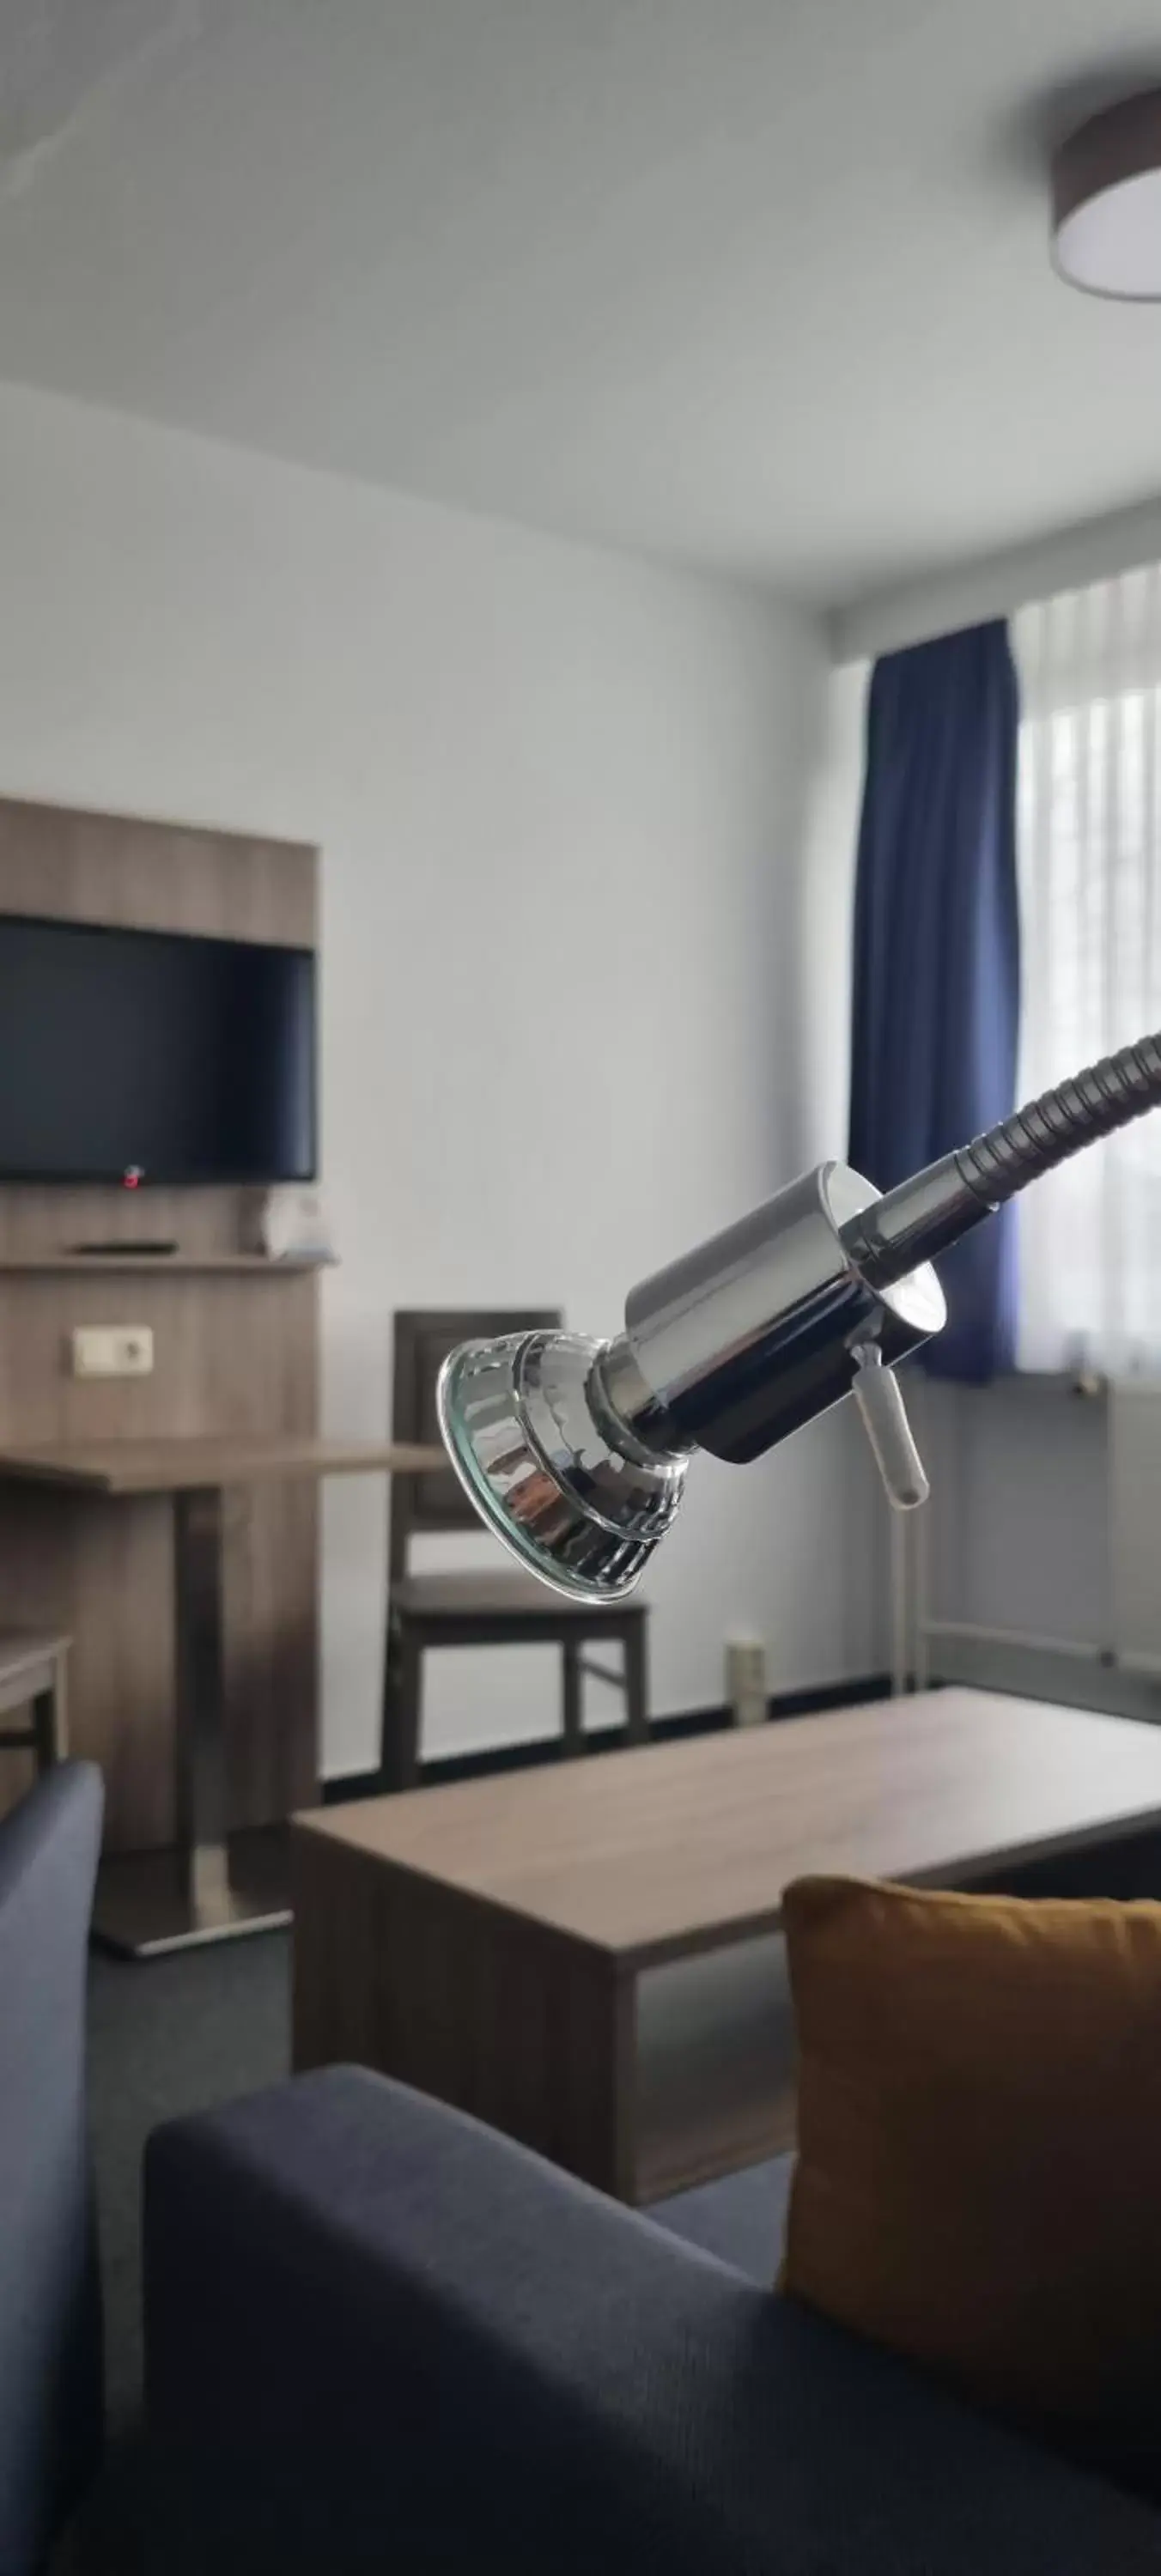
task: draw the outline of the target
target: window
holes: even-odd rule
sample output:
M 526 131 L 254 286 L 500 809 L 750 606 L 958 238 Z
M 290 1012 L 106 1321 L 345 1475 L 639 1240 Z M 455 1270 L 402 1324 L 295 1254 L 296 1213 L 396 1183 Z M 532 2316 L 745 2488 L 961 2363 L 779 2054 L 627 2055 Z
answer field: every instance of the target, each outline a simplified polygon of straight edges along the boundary
M 1159 566 L 1030 608 L 1012 622 L 1022 696 L 1018 828 L 1023 950 L 1020 1098 L 1027 1098 L 1142 1033 L 1161 1027 L 1161 573 Z M 1033 1371 L 1091 1365 L 1115 1374 L 1161 1367 L 1161 1118 L 1150 1116 L 1036 1185 L 1019 1203 L 1019 1364 Z

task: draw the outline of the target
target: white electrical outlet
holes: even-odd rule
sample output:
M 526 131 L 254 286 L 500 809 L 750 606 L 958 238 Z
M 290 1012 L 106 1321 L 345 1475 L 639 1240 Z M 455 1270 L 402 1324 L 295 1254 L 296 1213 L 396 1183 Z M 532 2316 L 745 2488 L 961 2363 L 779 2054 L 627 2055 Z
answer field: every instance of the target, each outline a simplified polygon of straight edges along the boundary
M 151 1374 L 154 1366 L 154 1340 L 152 1327 L 126 1325 L 115 1327 L 75 1329 L 71 1336 L 71 1373 L 78 1378 L 130 1378 Z

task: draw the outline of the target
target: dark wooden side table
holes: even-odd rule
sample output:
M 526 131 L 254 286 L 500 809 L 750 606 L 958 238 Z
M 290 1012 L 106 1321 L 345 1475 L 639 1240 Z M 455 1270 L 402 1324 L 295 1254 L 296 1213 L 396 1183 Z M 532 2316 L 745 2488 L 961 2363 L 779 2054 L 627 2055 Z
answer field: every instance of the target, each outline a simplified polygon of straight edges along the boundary
M 777 1932 L 786 1883 L 807 1873 L 846 1873 L 960 1887 L 1011 1864 L 1155 1825 L 1161 1818 L 1161 1727 L 952 1687 L 947 1690 L 324 1810 L 296 1819 L 291 1842 L 295 1898 L 294 2061 L 297 2069 L 348 2058 L 383 2070 L 500 2128 L 613 2195 L 645 2202 L 773 2153 L 789 2142 L 772 2049 L 752 2050 L 739 2091 L 713 2085 L 679 2129 L 653 2122 L 640 2078 L 638 2001 L 653 1971 Z
M 67 1753 L 67 1665 L 71 1638 L 65 1633 L 0 1630 L 0 1721 L 14 1711 L 26 1712 L 23 1725 L 13 1728 L 0 1724 L 0 1749 L 28 1749 L 34 1754 L 38 1774 L 42 1774 Z
M 444 1454 L 426 1445 L 331 1441 L 304 1435 L 239 1438 L 194 1436 L 24 1447 L 0 1452 L 0 1475 L 105 1496 L 111 1504 L 146 1493 L 173 1497 L 176 1624 L 175 1687 L 178 1843 L 173 1850 L 111 1857 L 101 1863 L 94 1914 L 94 1937 L 123 1955 L 140 1957 L 287 1924 L 286 1826 L 255 1829 L 227 1837 L 226 1760 L 227 1700 L 224 1663 L 224 1510 L 228 1490 L 273 1479 L 320 1478 L 334 1474 L 431 1472 Z

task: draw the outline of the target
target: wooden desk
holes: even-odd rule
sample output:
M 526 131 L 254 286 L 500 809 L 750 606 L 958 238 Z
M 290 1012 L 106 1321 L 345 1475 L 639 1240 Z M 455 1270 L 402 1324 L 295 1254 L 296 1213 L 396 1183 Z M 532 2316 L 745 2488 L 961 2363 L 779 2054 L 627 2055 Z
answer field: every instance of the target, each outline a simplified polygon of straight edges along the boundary
M 296 1819 L 292 1840 L 295 1899 L 294 2065 L 299 2068 L 352 2057 L 470 2110 L 621 2198 L 647 2200 L 777 2150 L 774 2066 L 755 2065 L 743 2111 L 706 2104 L 694 2137 L 652 2136 L 639 2116 L 637 1986 L 652 1971 L 778 1930 L 784 1886 L 805 1873 L 848 1873 L 963 1886 L 1013 1864 L 1161 1823 L 1161 1727 L 957 1688 L 729 1733 L 326 1810 Z
M 118 1499 L 149 1494 L 173 1495 L 176 1622 L 175 1685 L 178 1840 L 176 1851 L 106 1860 L 100 1872 L 94 1918 L 96 1936 L 123 1954 L 142 1956 L 287 1922 L 282 1835 L 268 1830 L 226 1837 L 223 1519 L 226 1489 L 276 1479 L 316 1479 L 335 1474 L 424 1472 L 443 1463 L 443 1452 L 430 1447 L 330 1441 L 295 1435 L 241 1438 L 199 1437 L 32 1446 L 0 1450 L 0 1476 Z
M 57 1444 L 0 1449 L 0 1477 L 52 1484 L 116 1498 L 147 1493 L 178 1493 L 297 1477 L 315 1477 L 363 1472 L 420 1473 L 447 1466 L 442 1449 L 424 1445 L 331 1441 L 310 1436 L 274 1436 L 246 1438 L 194 1437 Z

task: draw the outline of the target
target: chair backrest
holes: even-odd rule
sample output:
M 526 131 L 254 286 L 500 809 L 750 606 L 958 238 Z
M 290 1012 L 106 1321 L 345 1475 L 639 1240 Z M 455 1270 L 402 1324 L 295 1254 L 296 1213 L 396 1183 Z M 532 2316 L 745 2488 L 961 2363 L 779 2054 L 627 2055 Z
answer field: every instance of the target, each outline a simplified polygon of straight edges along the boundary
M 101 2314 L 86 2128 L 85 2039 L 87 1939 L 104 1804 L 100 1772 L 90 1763 L 66 1763 L 51 1771 L 0 1825 L 0 2569 L 13 2576 L 38 2568 L 99 2460 L 102 2436 Z
M 401 1442 L 433 1443 L 439 1439 L 435 1399 L 436 1382 L 444 1359 L 462 1341 L 540 1329 L 559 1330 L 563 1319 L 560 1309 L 512 1310 L 397 1310 L 394 1316 L 394 1357 L 391 1438 Z M 450 1468 L 429 1475 L 392 1479 L 389 1572 L 393 1581 L 406 1574 L 411 1534 L 478 1529 L 478 1517 Z

